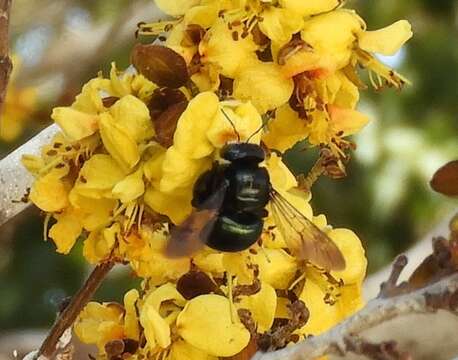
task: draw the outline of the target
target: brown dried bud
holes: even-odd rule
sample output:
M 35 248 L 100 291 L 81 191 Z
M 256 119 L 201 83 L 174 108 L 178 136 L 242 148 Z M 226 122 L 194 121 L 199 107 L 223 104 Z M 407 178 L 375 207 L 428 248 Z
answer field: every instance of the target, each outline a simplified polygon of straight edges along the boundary
M 107 108 L 109 108 L 116 103 L 119 99 L 119 97 L 111 96 L 107 97 L 102 98 L 102 102 L 104 107 Z
M 188 47 L 198 45 L 203 38 L 205 34 L 205 29 L 200 26 L 201 25 L 195 24 L 189 24 L 184 32 L 184 36 L 182 41 L 180 45 Z
M 137 44 L 132 51 L 131 61 L 135 68 L 148 79 L 152 81 L 159 86 L 164 87 L 178 88 L 186 84 L 189 79 L 189 76 L 186 63 L 183 57 L 168 47 L 157 45 L 147 44 L 149 45 Z
M 156 133 L 156 139 L 158 143 L 167 148 L 173 145 L 173 139 L 175 131 L 176 131 L 177 123 L 181 115 L 185 110 L 187 106 L 187 100 L 182 102 L 178 103 L 171 106 L 161 113 L 154 121 L 154 126 Z
M 431 186 L 435 191 L 447 196 L 458 196 L 458 160 L 449 162 L 436 171 L 430 183 Z
M 219 293 L 220 291 L 217 286 L 210 277 L 203 272 L 199 271 L 191 271 L 181 276 L 177 283 L 177 290 L 185 299 L 189 300 L 200 295 L 212 293 Z
M 125 347 L 123 340 L 117 339 L 113 340 L 112 340 L 105 344 L 105 350 L 109 359 L 122 355 L 124 351 Z
M 163 146 L 169 148 L 173 143 L 173 137 L 176 129 L 177 123 L 181 115 L 185 111 L 188 102 L 186 97 L 179 89 L 164 88 L 155 90 L 149 103 L 148 106 L 155 128 L 157 141 Z

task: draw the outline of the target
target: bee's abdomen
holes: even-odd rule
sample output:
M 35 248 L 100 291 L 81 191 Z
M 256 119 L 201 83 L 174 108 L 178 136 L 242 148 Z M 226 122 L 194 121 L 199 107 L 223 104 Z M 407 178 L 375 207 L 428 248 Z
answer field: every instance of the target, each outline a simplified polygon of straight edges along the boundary
M 210 247 L 220 251 L 235 252 L 244 250 L 251 246 L 261 235 L 263 227 L 263 222 L 262 218 L 252 213 L 246 212 L 242 212 L 234 213 L 230 212 L 221 214 L 216 221 L 216 223 L 208 239 L 207 244 Z

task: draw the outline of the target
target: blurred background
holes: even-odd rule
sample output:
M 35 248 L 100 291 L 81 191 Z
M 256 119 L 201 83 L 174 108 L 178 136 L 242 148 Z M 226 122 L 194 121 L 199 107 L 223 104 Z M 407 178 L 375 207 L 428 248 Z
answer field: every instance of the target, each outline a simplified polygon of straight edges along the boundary
M 347 7 L 354 8 L 363 16 L 370 30 L 388 25 L 399 19 L 408 19 L 413 26 L 414 36 L 396 55 L 380 59 L 406 76 L 413 83 L 401 92 L 392 89 L 376 92 L 370 89 L 362 93 L 360 109 L 370 115 L 372 122 L 355 138 L 358 148 L 348 169 L 348 177 L 337 181 L 322 179 L 315 185 L 312 205 L 317 213 L 326 213 L 329 223 L 354 230 L 362 240 L 367 251 L 370 273 L 374 273 L 390 262 L 397 254 L 410 248 L 457 209 L 457 201 L 432 192 L 428 183 L 435 170 L 445 163 L 458 157 L 458 45 L 458 1 L 446 0 L 349 0 Z M 137 22 L 159 18 L 151 0 L 72 0 L 14 0 L 11 19 L 11 51 L 14 56 L 15 66 L 2 120 L 0 142 L 0 159 L 49 124 L 52 107 L 71 103 L 83 84 L 100 70 L 107 74 L 112 60 L 121 68 L 128 66 L 130 50 L 135 40 L 134 33 Z M 81 248 L 76 247 L 69 256 L 55 254 L 53 244 L 42 240 L 43 217 L 32 207 L 0 230 L 0 354 L 3 334 L 15 334 L 26 329 L 29 337 L 32 330 L 48 328 L 54 319 L 58 304 L 76 291 L 89 271 L 81 255 Z M 113 273 L 97 294 L 98 300 L 120 300 L 123 293 L 135 283 L 134 277 L 126 271 L 118 270 Z M 288 162 L 296 172 L 307 172 L 317 155 L 314 151 L 302 152 L 293 149 L 287 155 Z

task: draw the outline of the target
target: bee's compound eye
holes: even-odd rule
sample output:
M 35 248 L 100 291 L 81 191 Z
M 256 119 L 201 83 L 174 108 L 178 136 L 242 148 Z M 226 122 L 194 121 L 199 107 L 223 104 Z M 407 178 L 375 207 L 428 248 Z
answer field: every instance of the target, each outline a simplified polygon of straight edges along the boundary
M 208 240 L 207 245 L 216 250 L 230 252 L 235 252 L 244 250 L 250 247 L 261 236 L 263 225 L 263 219 L 251 213 L 245 213 L 232 213 L 219 215 L 214 228 Z

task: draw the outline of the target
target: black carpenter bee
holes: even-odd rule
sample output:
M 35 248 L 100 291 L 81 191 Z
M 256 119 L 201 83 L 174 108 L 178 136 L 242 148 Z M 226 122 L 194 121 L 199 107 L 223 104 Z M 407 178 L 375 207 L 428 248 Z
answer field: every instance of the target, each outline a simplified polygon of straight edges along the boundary
M 212 168 L 200 176 L 194 186 L 192 205 L 195 209 L 184 222 L 170 230 L 170 238 L 166 251 L 169 256 L 173 257 L 190 255 L 204 245 L 220 251 L 235 252 L 247 249 L 259 239 L 263 229 L 264 219 L 268 214 L 266 207 L 270 200 L 270 208 L 276 224 L 289 248 L 297 258 L 309 261 L 313 264 L 327 270 L 341 270 L 345 268 L 345 261 L 339 249 L 329 237 L 301 213 L 279 193 L 271 185 L 268 171 L 259 164 L 265 160 L 265 151 L 258 145 L 241 141 L 225 145 L 219 154 L 226 163 L 215 163 Z

